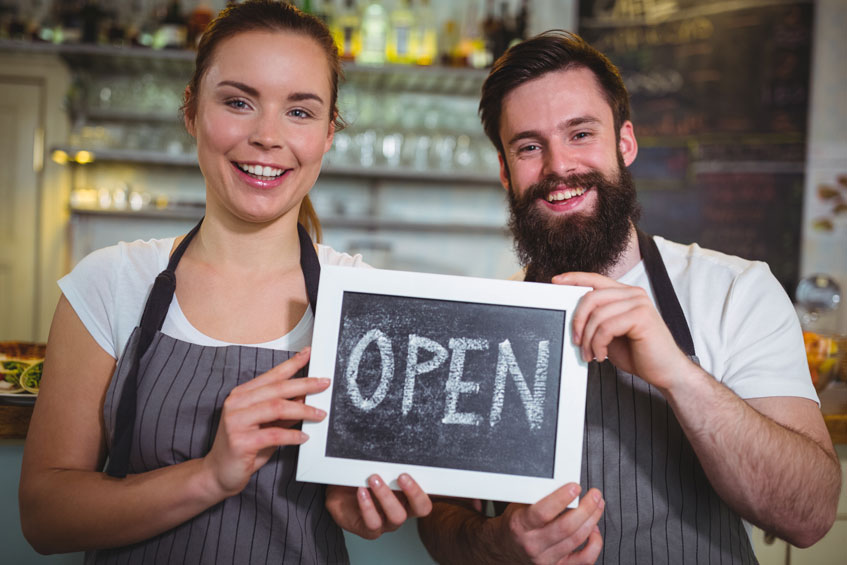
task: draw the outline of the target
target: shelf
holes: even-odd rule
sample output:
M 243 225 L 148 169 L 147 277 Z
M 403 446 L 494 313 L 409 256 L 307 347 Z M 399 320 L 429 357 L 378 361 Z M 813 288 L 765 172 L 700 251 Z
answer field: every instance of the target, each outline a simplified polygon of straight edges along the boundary
M 357 167 L 326 164 L 321 168 L 321 175 L 325 177 L 338 178 L 373 179 L 430 182 L 445 184 L 481 185 L 495 187 L 500 187 L 499 179 L 495 175 L 464 171 L 420 170 L 394 168 L 385 166 Z M 65 146 L 55 146 L 52 151 L 61 150 L 72 156 L 80 151 L 87 151 L 94 154 L 95 162 L 143 164 L 193 168 L 198 168 L 196 154 L 172 154 L 156 151 L 113 149 L 94 149 Z
M 508 229 L 504 226 L 481 225 L 448 223 L 431 223 L 415 221 L 389 220 L 374 218 L 351 217 L 324 215 L 318 214 L 323 228 L 346 229 L 369 231 L 387 231 L 464 234 L 469 235 L 508 235 Z M 203 203 L 198 201 L 195 205 L 178 206 L 160 209 L 148 209 L 139 211 L 90 208 L 71 208 L 71 214 L 78 216 L 130 219 L 200 220 L 204 213 Z
M 51 53 L 62 57 L 72 69 L 101 74 L 152 74 L 162 76 L 181 77 L 187 81 L 193 70 L 196 52 L 188 50 L 156 50 L 140 47 L 123 47 L 75 44 L 64 44 L 38 43 L 13 40 L 0 40 L 0 51 L 28 53 Z M 480 88 L 487 75 L 487 69 L 460 68 L 437 66 L 422 66 L 389 64 L 374 66 L 344 62 L 343 69 L 347 83 L 371 89 L 465 96 L 478 96 Z
M 181 167 L 199 168 L 196 154 L 172 154 L 160 151 L 119 149 L 101 149 L 66 146 L 53 146 L 50 151 L 63 151 L 69 155 L 73 155 L 81 151 L 86 151 L 93 154 L 96 162 L 141 164 L 150 165 L 159 165 Z

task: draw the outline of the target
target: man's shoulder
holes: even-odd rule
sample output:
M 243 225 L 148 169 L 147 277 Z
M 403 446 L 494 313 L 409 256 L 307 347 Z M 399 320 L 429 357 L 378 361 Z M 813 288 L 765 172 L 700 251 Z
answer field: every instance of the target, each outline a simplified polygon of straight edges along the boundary
M 715 250 L 702 247 L 698 243 L 685 244 L 672 241 L 659 236 L 653 236 L 668 271 L 672 278 L 676 275 L 705 276 L 712 276 L 727 277 L 733 279 L 743 275 L 757 275 L 771 276 L 769 267 L 766 263 L 747 259 Z

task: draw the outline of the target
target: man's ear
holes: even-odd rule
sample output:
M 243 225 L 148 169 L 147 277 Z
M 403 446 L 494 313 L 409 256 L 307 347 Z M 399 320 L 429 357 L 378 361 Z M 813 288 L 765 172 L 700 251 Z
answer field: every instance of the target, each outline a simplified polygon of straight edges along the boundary
M 506 191 L 510 191 L 510 178 L 508 166 L 506 163 L 502 152 L 498 152 L 498 159 L 500 167 L 499 172 L 500 180 L 501 184 Z
M 621 126 L 620 133 L 619 150 L 627 167 L 631 165 L 636 158 L 638 151 L 638 147 L 633 125 L 631 121 L 627 121 Z

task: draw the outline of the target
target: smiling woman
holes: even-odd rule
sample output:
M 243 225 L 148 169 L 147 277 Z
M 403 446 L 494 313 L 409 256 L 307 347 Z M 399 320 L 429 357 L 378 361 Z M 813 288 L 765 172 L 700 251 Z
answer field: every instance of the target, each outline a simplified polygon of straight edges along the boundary
M 370 539 L 400 526 L 408 517 L 429 513 L 431 501 L 409 477 L 402 479 L 405 504 L 377 477 L 368 489 L 328 487 L 294 481 L 297 446 L 309 438 L 298 429 L 301 421 L 320 421 L 326 414 L 303 403 L 305 396 L 327 389 L 328 379 L 300 378 L 308 359 L 321 264 L 364 267 L 362 260 L 311 242 L 321 229 L 307 198 L 340 122 L 336 105 L 340 68 L 336 48 L 324 24 L 283 2 L 252 0 L 225 9 L 203 35 L 183 108 L 186 128 L 197 140 L 199 164 L 206 182 L 206 218 L 184 237 L 121 243 L 92 253 L 59 282 L 63 293 L 54 317 L 40 388 L 25 450 L 20 491 L 21 523 L 27 540 L 41 553 L 86 551 L 86 562 L 159 563 L 255 562 L 346 563 L 348 558 L 340 525 Z

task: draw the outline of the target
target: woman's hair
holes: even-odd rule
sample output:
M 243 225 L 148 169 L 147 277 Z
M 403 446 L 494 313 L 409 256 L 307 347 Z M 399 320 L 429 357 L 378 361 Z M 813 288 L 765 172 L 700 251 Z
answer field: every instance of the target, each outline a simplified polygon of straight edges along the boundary
M 503 100 L 510 92 L 524 83 L 551 72 L 582 68 L 592 71 L 604 96 L 612 111 L 616 135 L 619 136 L 621 127 L 630 117 L 629 96 L 619 72 L 609 59 L 576 34 L 560 30 L 550 30 L 513 46 L 496 61 L 482 87 L 479 111 L 484 131 L 499 152 L 503 154 L 504 148 L 499 134 Z
M 247 0 L 242 3 L 229 5 L 211 22 L 203 34 L 197 48 L 194 72 L 185 91 L 185 97 L 181 110 L 191 121 L 196 117 L 197 97 L 202 79 L 212 62 L 216 48 L 225 40 L 244 32 L 257 31 L 285 31 L 302 34 L 313 39 L 325 52 L 330 72 L 331 97 L 330 102 L 330 118 L 338 131 L 344 125 L 337 108 L 338 89 L 343 73 L 336 45 L 326 25 L 319 19 L 303 12 L 286 2 L 273 0 Z M 318 242 L 322 239 L 322 231 L 318 217 L 307 195 L 301 203 L 298 220 Z

